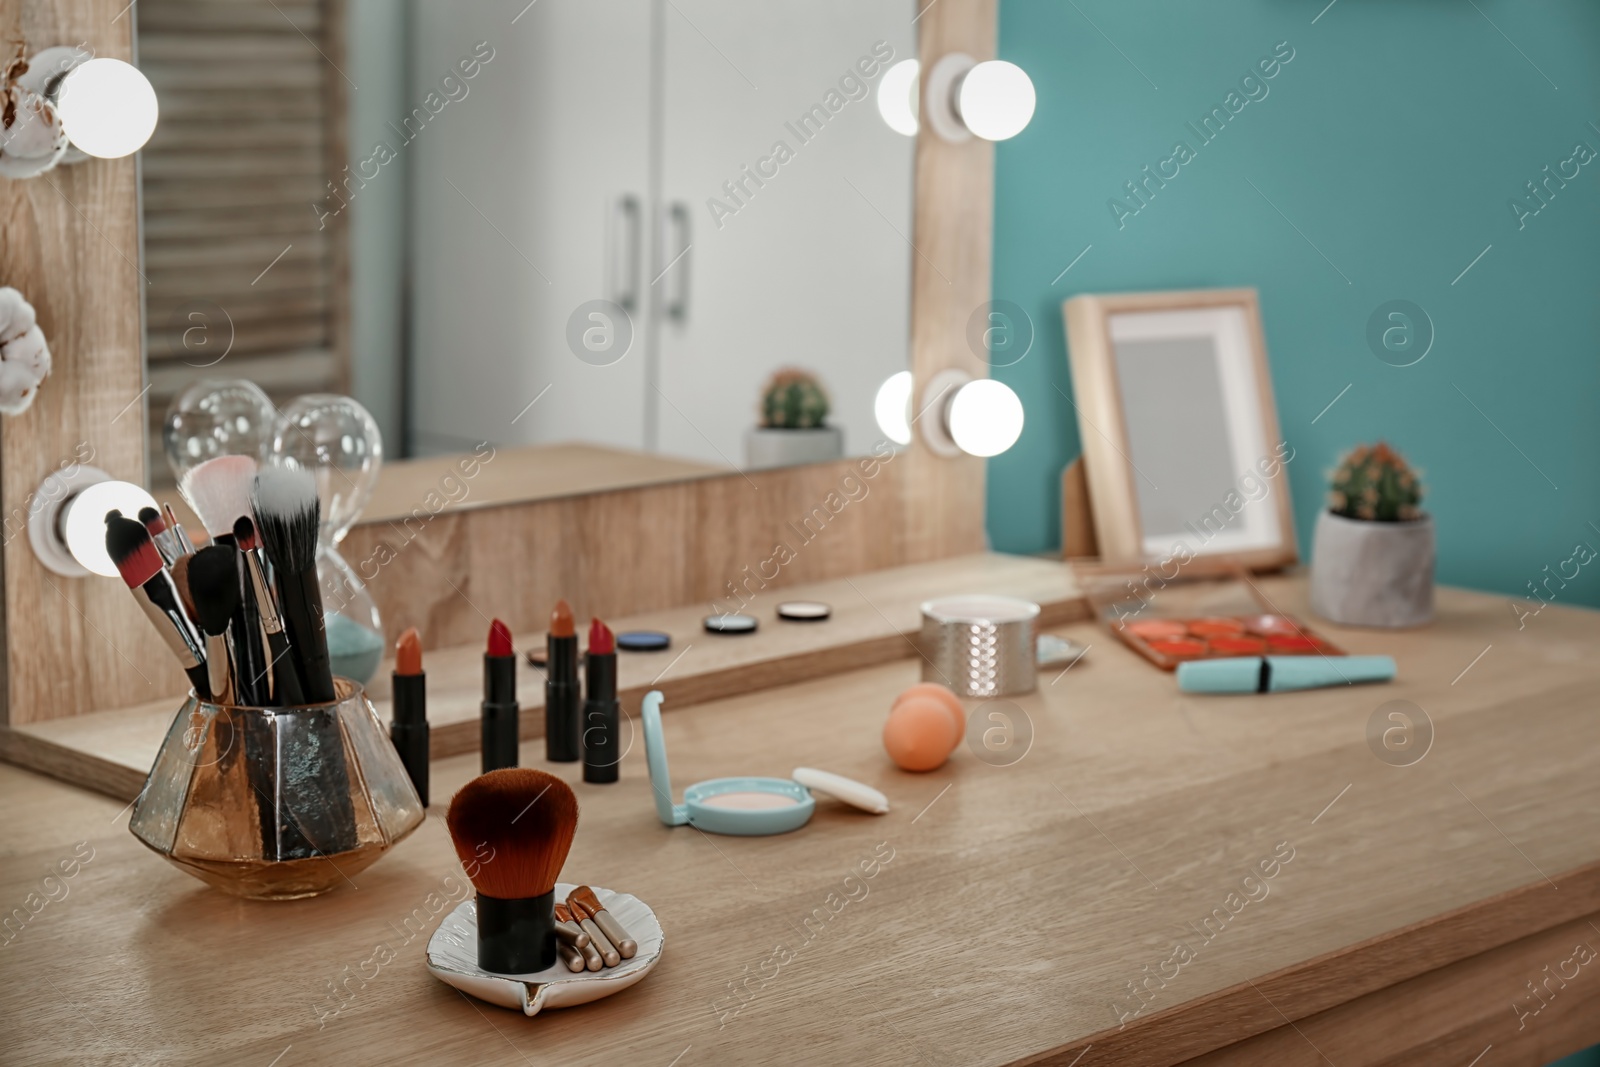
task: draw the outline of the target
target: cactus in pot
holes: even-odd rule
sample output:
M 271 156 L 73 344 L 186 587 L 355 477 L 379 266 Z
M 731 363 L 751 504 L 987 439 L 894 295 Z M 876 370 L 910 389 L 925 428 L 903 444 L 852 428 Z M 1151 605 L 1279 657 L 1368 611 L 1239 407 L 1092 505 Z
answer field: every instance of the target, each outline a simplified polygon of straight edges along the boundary
M 1331 475 L 1328 508 L 1319 515 L 1314 537 L 1311 582 L 1312 611 L 1337 623 L 1381 627 L 1418 626 L 1432 619 L 1435 537 L 1432 519 L 1419 509 L 1423 493 L 1419 477 L 1398 452 L 1382 441 L 1372 446 L 1360 445 L 1348 452 Z
M 822 427 L 829 411 L 829 397 L 815 374 L 804 370 L 785 368 L 773 373 L 763 388 L 761 402 L 761 427 L 771 429 L 810 429 Z
M 815 374 L 797 368 L 782 368 L 772 374 L 762 389 L 759 405 L 759 424 L 745 433 L 746 467 L 761 469 L 837 459 L 843 455 L 843 434 L 838 427 L 825 424 L 831 407 L 828 394 Z

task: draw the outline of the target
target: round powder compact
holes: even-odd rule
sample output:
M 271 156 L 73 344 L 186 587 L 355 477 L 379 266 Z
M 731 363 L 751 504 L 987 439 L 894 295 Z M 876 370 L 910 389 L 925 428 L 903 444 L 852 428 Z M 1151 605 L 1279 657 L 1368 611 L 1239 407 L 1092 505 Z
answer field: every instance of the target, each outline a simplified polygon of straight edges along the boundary
M 779 618 L 790 621 L 805 621 L 810 622 L 823 621 L 831 617 L 831 606 L 826 603 L 817 601 L 789 601 L 777 604 L 776 611 Z
M 671 636 L 663 631 L 629 631 L 616 634 L 616 642 L 618 649 L 640 652 L 666 650 L 671 644 Z
M 794 807 L 801 802 L 798 798 L 787 794 L 761 791 L 731 791 L 708 795 L 699 802 L 704 806 L 728 810 L 747 811 L 781 809 Z
M 724 634 L 748 634 L 756 631 L 759 624 L 758 619 L 753 616 L 735 613 L 711 615 L 706 616 L 702 622 L 706 632 Z

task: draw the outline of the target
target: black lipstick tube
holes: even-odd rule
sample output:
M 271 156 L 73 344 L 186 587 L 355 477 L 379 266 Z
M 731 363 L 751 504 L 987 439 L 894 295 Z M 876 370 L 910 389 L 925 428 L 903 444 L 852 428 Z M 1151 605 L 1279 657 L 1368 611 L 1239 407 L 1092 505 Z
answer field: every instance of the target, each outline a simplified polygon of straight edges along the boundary
M 412 675 L 392 674 L 392 705 L 394 717 L 390 725 L 391 739 L 424 808 L 429 805 L 429 762 L 430 728 L 426 718 L 426 673 Z
M 584 782 L 600 784 L 616 783 L 619 779 L 621 752 L 619 731 L 621 711 L 617 696 L 617 657 L 615 653 L 596 654 L 591 650 L 585 661 L 586 692 L 581 721 L 581 748 Z
M 554 889 L 536 897 L 510 900 L 490 897 L 481 893 L 476 895 L 478 963 L 482 969 L 496 974 L 516 975 L 540 972 L 553 965 L 557 957 L 554 912 L 555 893 Z
M 481 706 L 481 734 L 482 772 L 518 766 L 519 708 L 516 697 L 516 656 L 494 656 L 486 654 L 484 660 L 484 699 Z
M 580 760 L 579 741 L 579 726 L 581 695 L 578 673 L 578 639 L 576 635 L 547 638 L 547 651 L 545 691 L 546 759 L 553 762 L 574 762 Z

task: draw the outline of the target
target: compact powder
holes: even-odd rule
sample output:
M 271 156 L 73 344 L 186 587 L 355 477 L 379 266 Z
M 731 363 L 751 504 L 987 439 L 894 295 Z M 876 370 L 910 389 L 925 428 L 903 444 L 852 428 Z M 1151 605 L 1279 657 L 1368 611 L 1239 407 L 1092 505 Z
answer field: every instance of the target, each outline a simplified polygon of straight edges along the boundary
M 759 791 L 733 791 L 709 796 L 699 802 L 704 806 L 730 810 L 742 810 L 749 811 L 778 809 L 792 807 L 799 803 L 797 799 L 787 794 Z
M 824 602 L 810 601 L 791 601 L 778 604 L 775 611 L 780 618 L 792 621 L 823 621 L 831 616 L 831 606 Z
M 616 635 L 617 648 L 628 651 L 660 651 L 668 648 L 671 642 L 669 634 L 659 631 L 626 631 Z
M 757 619 L 753 616 L 741 614 L 719 614 L 706 616 L 703 621 L 704 629 L 711 633 L 734 634 L 747 634 L 755 631 L 759 624 Z

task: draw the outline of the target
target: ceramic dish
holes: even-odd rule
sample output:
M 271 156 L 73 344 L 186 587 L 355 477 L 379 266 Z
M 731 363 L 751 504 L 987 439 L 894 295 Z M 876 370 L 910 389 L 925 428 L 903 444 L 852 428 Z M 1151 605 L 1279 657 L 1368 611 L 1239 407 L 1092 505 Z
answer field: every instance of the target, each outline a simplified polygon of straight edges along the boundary
M 603 905 L 638 943 L 638 954 L 615 967 L 573 973 L 559 960 L 547 970 L 528 975 L 504 976 L 482 970 L 477 963 L 476 900 L 468 899 L 447 915 L 428 942 L 427 967 L 436 978 L 480 1000 L 503 1007 L 520 1010 L 529 1017 L 548 1009 L 573 1007 L 609 996 L 639 982 L 653 969 L 661 956 L 665 936 L 654 912 L 634 895 L 593 887 Z M 557 883 L 556 898 L 562 900 L 577 887 L 573 884 Z

